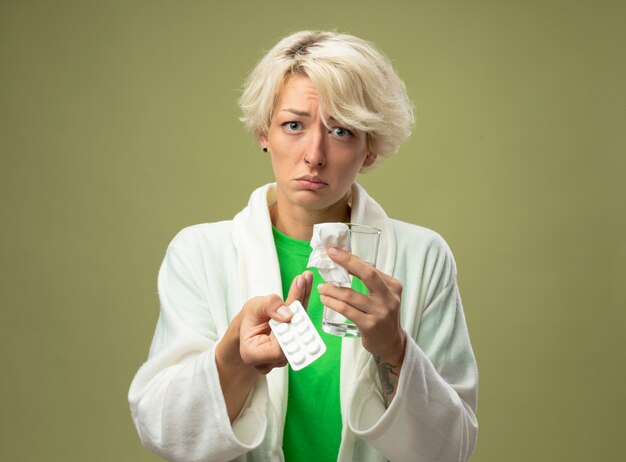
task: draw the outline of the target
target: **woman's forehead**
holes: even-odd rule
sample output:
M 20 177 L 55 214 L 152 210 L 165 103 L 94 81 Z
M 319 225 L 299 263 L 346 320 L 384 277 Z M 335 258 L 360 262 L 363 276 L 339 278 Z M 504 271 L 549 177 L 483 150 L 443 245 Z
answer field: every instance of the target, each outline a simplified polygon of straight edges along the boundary
M 300 76 L 292 76 L 286 80 L 278 92 L 274 111 L 277 113 L 287 112 L 304 117 L 311 117 L 316 114 L 319 106 L 319 95 L 316 88 L 308 77 Z

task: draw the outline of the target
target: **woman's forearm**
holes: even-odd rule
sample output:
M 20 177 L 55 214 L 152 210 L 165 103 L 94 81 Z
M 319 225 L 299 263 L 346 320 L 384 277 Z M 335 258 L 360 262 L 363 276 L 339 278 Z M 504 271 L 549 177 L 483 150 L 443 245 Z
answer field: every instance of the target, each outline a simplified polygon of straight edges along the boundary
M 392 350 L 381 356 L 374 356 L 375 361 L 381 386 L 381 390 L 386 406 L 390 404 L 396 394 L 400 373 L 404 357 L 404 353 L 406 346 L 406 338 L 404 335 L 400 342 Z

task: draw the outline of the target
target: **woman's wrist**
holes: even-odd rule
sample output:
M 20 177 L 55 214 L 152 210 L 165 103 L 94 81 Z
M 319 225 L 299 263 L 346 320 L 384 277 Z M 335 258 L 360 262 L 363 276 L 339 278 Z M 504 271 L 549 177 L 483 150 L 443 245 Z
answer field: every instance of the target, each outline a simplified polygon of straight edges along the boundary
M 394 368 L 398 368 L 398 373 L 404 358 L 406 346 L 406 334 L 402 329 L 400 331 L 393 341 L 388 344 L 385 349 L 379 349 L 372 355 L 376 358 L 383 362 L 393 365 Z

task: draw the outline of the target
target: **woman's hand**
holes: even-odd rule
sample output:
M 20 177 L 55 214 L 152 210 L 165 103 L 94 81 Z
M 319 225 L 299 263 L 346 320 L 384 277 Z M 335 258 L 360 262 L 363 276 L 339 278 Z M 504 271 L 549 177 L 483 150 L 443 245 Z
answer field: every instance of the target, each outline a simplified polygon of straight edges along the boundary
M 293 280 L 286 302 L 276 295 L 252 298 L 246 302 L 241 310 L 233 319 L 220 342 L 216 345 L 215 359 L 221 386 L 229 418 L 232 424 L 240 413 L 242 408 L 260 373 L 267 374 L 275 367 L 284 366 L 287 362 L 269 326 L 270 318 L 283 322 L 291 319 L 292 313 L 285 307 L 286 313 L 280 309 L 298 299 L 306 309 L 310 294 L 313 277 L 311 272 L 307 271 Z
M 347 269 L 349 273 L 359 278 L 368 289 L 369 294 L 361 294 L 350 288 L 337 287 L 331 284 L 321 284 L 318 288 L 322 303 L 327 307 L 337 311 L 356 324 L 361 334 L 363 347 L 373 355 L 377 365 L 382 386 L 388 402 L 393 398 L 403 359 L 406 345 L 406 334 L 401 326 L 400 319 L 402 284 L 396 279 L 382 272 L 353 255 L 332 247 L 328 252 L 329 257 L 338 264 Z
M 262 297 L 254 297 L 244 304 L 241 312 L 239 349 L 242 360 L 246 365 L 253 366 L 260 373 L 267 374 L 275 367 L 281 367 L 287 365 L 287 360 L 269 325 L 269 320 L 274 319 L 281 322 L 287 322 L 291 320 L 292 315 L 287 306 L 298 299 L 306 309 L 310 294 L 313 276 L 309 270 L 294 278 L 286 302 L 275 294 Z

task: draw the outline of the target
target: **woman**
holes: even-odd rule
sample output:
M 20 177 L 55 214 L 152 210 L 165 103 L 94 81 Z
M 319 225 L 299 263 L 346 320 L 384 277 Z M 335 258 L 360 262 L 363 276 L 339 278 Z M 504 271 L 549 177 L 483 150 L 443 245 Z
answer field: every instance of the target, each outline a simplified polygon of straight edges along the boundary
M 249 77 L 240 102 L 246 124 L 271 160 L 276 183 L 261 187 L 252 194 L 248 206 L 231 221 L 199 225 L 184 229 L 170 244 L 158 278 L 161 312 L 147 363 L 141 367 L 130 388 L 129 399 L 134 420 L 143 444 L 171 461 L 255 460 L 460 461 L 469 459 L 476 439 L 477 372 L 457 287 L 455 262 L 444 240 L 431 230 L 390 219 L 355 181 L 356 174 L 371 168 L 393 153 L 408 136 L 413 122 L 412 111 L 404 86 L 386 59 L 368 43 L 349 35 L 305 31 L 283 38 L 257 65 Z M 321 284 L 318 273 L 305 270 L 313 224 L 325 222 L 355 222 L 382 229 L 376 269 L 339 249 L 329 249 L 328 256 L 364 282 L 367 292 Z M 361 331 L 361 339 L 343 339 L 322 333 L 328 352 L 302 371 L 292 371 L 267 324 L 270 318 L 287 323 L 291 316 L 285 305 L 300 299 L 318 328 L 322 303 L 351 319 Z

